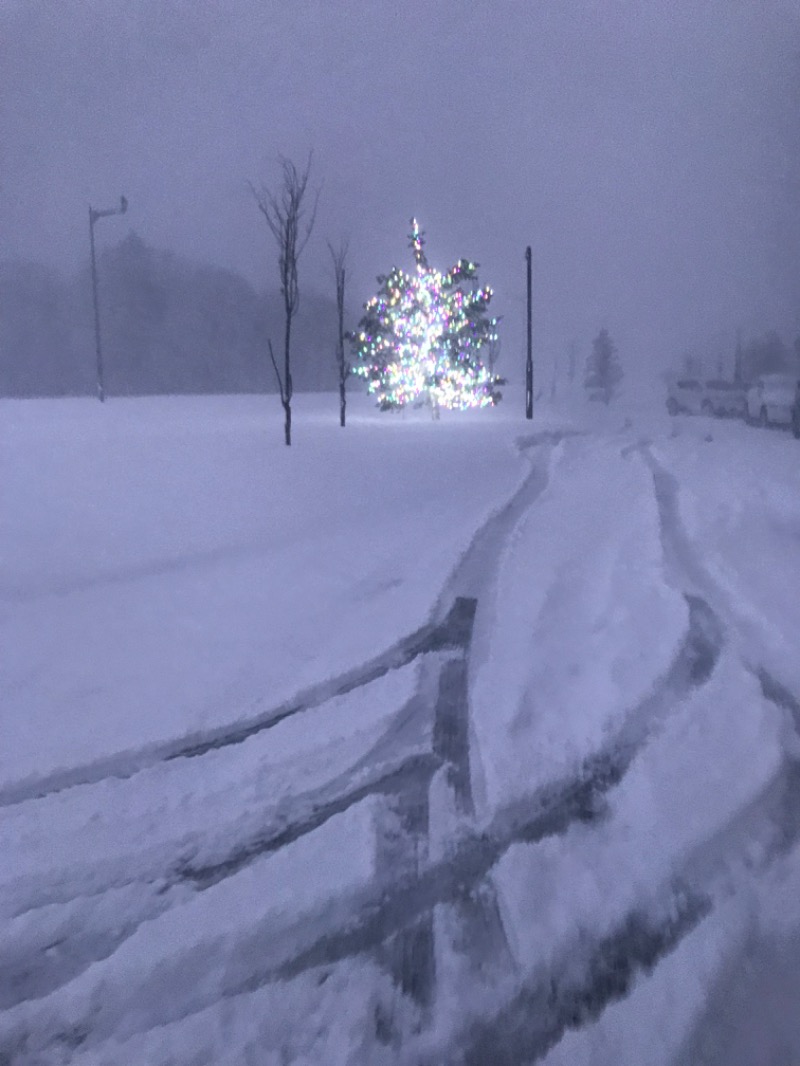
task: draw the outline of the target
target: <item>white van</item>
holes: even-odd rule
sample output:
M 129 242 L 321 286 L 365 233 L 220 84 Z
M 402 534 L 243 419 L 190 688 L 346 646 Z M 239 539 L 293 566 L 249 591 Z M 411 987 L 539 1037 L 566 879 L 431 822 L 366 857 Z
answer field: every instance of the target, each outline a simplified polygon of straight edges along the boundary
M 747 392 L 747 415 L 749 420 L 764 426 L 771 425 L 790 425 L 792 421 L 792 411 L 794 405 L 797 381 L 797 375 L 782 373 L 764 374 L 756 380 Z
M 746 389 L 743 384 L 721 380 L 709 380 L 704 383 L 703 397 L 701 406 L 701 410 L 705 413 L 720 416 L 744 417 L 746 409 Z

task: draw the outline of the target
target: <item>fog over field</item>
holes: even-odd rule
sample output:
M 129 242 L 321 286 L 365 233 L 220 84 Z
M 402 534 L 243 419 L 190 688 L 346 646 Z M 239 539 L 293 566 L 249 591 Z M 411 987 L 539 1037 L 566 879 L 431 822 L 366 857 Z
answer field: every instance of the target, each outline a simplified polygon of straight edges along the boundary
M 534 253 L 535 343 L 540 367 L 564 361 L 571 342 L 585 358 L 592 336 L 605 324 L 643 378 L 687 349 L 731 351 L 737 327 L 749 335 L 776 328 L 790 344 L 800 329 L 800 139 L 796 119 L 800 97 L 800 8 L 795 0 L 673 0 L 669 4 L 631 0 L 506 0 L 494 5 L 417 0 L 405 3 L 304 0 L 289 4 L 252 0 L 4 1 L 0 15 L 0 228 L 3 258 L 23 257 L 71 269 L 87 261 L 86 205 L 111 206 L 122 192 L 131 201 L 127 218 L 101 222 L 99 244 L 112 244 L 132 228 L 147 244 L 240 272 L 257 288 L 276 287 L 274 253 L 246 183 L 274 182 L 280 153 L 302 161 L 313 150 L 313 178 L 321 188 L 317 226 L 303 261 L 301 282 L 324 294 L 333 291 L 325 239 L 350 236 L 349 297 L 355 309 L 375 290 L 375 275 L 410 262 L 406 238 L 413 213 L 427 232 L 431 259 L 444 268 L 462 255 L 475 259 L 495 291 L 507 371 L 524 347 L 524 249 L 530 243 Z

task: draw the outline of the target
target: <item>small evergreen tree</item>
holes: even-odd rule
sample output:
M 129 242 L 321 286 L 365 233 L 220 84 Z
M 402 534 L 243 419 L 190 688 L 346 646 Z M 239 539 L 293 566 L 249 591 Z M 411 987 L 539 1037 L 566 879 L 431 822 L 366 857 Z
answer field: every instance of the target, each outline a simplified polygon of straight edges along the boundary
M 592 351 L 587 360 L 585 383 L 590 399 L 601 399 L 607 405 L 614 396 L 623 376 L 623 372 L 617 357 L 617 350 L 611 339 L 607 329 L 603 328 L 593 342 Z
M 459 408 L 494 405 L 500 399 L 499 385 L 503 383 L 481 360 L 482 351 L 497 342 L 497 320 L 487 314 L 492 291 L 478 286 L 476 263 L 463 259 L 444 274 L 429 265 L 424 250 L 424 239 L 416 220 L 412 220 L 411 246 L 414 252 L 416 271 L 410 275 L 395 266 L 388 276 L 378 276 L 379 292 L 365 304 L 365 312 L 356 331 L 349 335 L 354 354 L 353 372 L 367 381 L 368 391 L 376 397 L 379 407 L 384 410 L 428 403 L 436 413 L 440 407 Z

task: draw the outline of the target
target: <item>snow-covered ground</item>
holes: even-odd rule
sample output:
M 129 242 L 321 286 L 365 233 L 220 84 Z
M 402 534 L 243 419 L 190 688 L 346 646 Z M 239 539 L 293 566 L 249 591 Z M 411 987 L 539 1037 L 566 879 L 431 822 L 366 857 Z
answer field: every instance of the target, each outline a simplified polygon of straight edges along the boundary
M 65 1064 L 519 1064 L 540 1060 L 551 1066 L 734 1065 L 800 1062 L 800 700 L 800 446 L 788 434 L 653 410 L 539 405 L 532 424 L 514 394 L 496 410 L 464 414 L 384 416 L 355 396 L 345 432 L 338 427 L 335 396 L 297 397 L 294 447 L 284 448 L 275 397 L 2 402 L 0 410 L 0 1062 L 21 1066 Z

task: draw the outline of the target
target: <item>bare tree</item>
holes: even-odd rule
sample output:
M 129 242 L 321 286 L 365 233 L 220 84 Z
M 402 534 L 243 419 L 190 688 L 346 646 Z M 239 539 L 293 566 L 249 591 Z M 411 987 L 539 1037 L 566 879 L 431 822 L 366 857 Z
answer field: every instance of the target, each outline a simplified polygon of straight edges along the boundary
M 306 213 L 305 199 L 308 188 L 312 157 L 310 153 L 305 167 L 301 172 L 289 158 L 280 157 L 282 179 L 278 192 L 273 192 L 264 186 L 257 190 L 251 183 L 250 188 L 257 203 L 278 246 L 278 264 L 285 316 L 283 375 L 279 371 L 271 340 L 268 341 L 269 351 L 278 382 L 281 403 L 285 414 L 285 445 L 291 445 L 292 401 L 293 390 L 291 370 L 291 334 L 292 322 L 299 305 L 298 260 L 310 236 L 314 224 L 319 194 L 317 194 L 308 220 L 303 219 Z
M 333 263 L 336 288 L 336 297 L 338 316 L 338 327 L 336 357 L 339 375 L 340 427 L 346 427 L 346 382 L 351 370 L 349 362 L 345 359 L 344 344 L 344 301 L 346 269 L 346 261 L 349 244 L 348 240 L 342 240 L 337 248 L 327 241 Z

